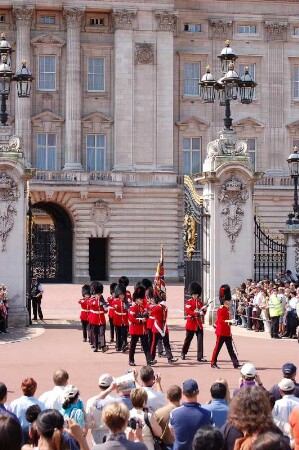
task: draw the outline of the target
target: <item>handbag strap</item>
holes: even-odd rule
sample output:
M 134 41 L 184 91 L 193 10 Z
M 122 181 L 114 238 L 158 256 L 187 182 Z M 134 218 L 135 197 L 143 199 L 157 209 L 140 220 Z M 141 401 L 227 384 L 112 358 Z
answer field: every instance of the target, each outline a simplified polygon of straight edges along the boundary
M 154 439 L 160 439 L 160 441 L 163 437 L 166 430 L 166 426 L 165 429 L 163 431 L 161 436 L 160 437 L 155 435 L 153 431 L 149 420 L 148 414 L 145 410 L 144 412 L 144 420 L 146 424 L 149 428 L 151 432 Z

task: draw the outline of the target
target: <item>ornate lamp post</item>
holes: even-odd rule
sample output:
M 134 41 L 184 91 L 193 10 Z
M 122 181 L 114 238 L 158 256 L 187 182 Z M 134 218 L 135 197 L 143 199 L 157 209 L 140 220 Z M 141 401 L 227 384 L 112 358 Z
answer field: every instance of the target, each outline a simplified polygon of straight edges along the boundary
M 10 44 L 6 39 L 4 33 L 1 34 L 0 49 L 1 60 L 0 65 L 0 84 L 1 106 L 0 120 L 2 125 L 5 126 L 7 125 L 7 121 L 8 115 L 6 111 L 6 102 L 8 98 L 10 91 L 10 86 L 12 81 L 16 81 L 17 85 L 17 89 L 18 97 L 23 98 L 27 98 L 30 96 L 31 88 L 31 84 L 34 78 L 30 70 L 26 66 L 26 61 L 22 61 L 22 66 L 15 75 L 11 69 L 11 54 L 13 51 Z
M 251 104 L 254 94 L 254 90 L 257 84 L 253 80 L 249 73 L 249 69 L 246 66 L 244 75 L 240 78 L 234 67 L 234 63 L 238 57 L 230 47 L 230 43 L 227 39 L 225 43 L 226 47 L 222 49 L 221 54 L 217 57 L 221 60 L 221 64 L 223 76 L 217 81 L 211 73 L 209 65 L 207 68 L 206 73 L 199 84 L 201 96 L 206 103 L 214 103 L 216 94 L 218 91 L 218 98 L 221 106 L 225 106 L 224 131 L 232 131 L 232 126 L 231 109 L 230 104 L 232 100 L 236 100 L 239 98 L 243 104 Z
M 290 176 L 294 181 L 294 194 L 293 213 L 288 214 L 288 219 L 286 223 L 289 225 L 292 225 L 299 224 L 299 217 L 298 194 L 298 189 L 299 167 L 299 158 L 298 147 L 294 145 L 293 150 L 293 151 L 289 156 L 287 160 L 289 168 Z

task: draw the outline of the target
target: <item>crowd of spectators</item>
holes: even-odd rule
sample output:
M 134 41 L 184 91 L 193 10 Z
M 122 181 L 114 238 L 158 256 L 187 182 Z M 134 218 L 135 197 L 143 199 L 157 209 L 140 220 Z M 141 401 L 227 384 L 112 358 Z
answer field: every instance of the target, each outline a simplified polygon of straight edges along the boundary
M 143 366 L 139 373 L 135 370 L 127 375 L 133 380 L 128 384 L 118 381 L 124 377 L 114 379 L 110 374 L 102 374 L 98 381 L 98 392 L 85 403 L 81 397 L 79 388 L 69 382 L 69 374 L 60 368 L 53 373 L 54 387 L 36 398 L 37 382 L 32 378 L 25 378 L 21 384 L 22 396 L 10 401 L 6 385 L 0 382 L 0 450 L 90 450 L 117 449 L 140 450 L 278 450 L 299 449 L 299 385 L 296 381 L 296 366 L 292 363 L 285 363 L 282 368 L 282 377 L 274 386 L 266 388 L 252 363 L 246 363 L 240 368 L 239 388 L 231 393 L 225 379 L 215 380 L 210 387 L 210 401 L 206 404 L 200 404 L 200 387 L 195 379 L 186 379 L 181 386 L 173 385 L 164 394 L 160 375 L 155 374 L 152 366 Z
M 248 279 L 237 288 L 233 295 L 233 312 L 235 319 L 235 325 L 242 326 L 248 330 L 252 330 L 256 332 L 266 332 L 270 334 L 273 339 L 287 338 L 291 339 L 295 338 L 299 340 L 299 330 L 297 331 L 299 323 L 299 284 L 297 276 L 288 270 L 285 272 L 283 271 L 277 275 L 277 279 L 271 281 L 267 278 L 255 283 L 252 279 Z

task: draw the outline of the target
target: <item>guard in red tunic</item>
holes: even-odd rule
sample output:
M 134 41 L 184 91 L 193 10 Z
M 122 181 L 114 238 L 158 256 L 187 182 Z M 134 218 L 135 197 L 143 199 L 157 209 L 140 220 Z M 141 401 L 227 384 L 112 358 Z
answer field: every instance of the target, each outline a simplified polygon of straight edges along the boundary
M 146 323 L 148 315 L 148 311 L 144 303 L 145 293 L 145 288 L 142 286 L 138 286 L 135 290 L 133 294 L 133 304 L 129 310 L 129 333 L 131 336 L 129 351 L 129 366 L 135 366 L 135 359 L 134 361 L 136 346 L 139 339 L 140 339 L 142 348 L 144 352 L 146 359 L 146 365 L 152 365 L 150 354 L 150 350 L 146 332 Z
M 125 276 L 121 276 L 118 281 L 119 284 L 123 284 L 126 288 L 126 298 L 129 303 L 133 302 L 132 301 L 132 297 L 131 292 L 127 289 L 129 284 L 129 278 Z
M 102 295 L 103 291 L 103 287 L 102 283 L 98 282 L 93 282 L 91 286 L 91 294 L 93 297 L 89 303 L 89 322 L 92 328 L 94 343 L 94 352 L 98 352 L 99 344 L 102 352 L 106 352 L 108 349 L 105 338 L 106 324 L 105 314 L 106 314 L 108 310 L 108 306 L 104 299 Z
M 113 283 L 111 284 L 110 285 L 110 295 L 106 300 L 108 304 L 108 316 L 110 327 L 110 343 L 113 343 L 114 341 L 115 328 L 114 325 L 114 310 L 113 303 L 115 299 L 114 294 L 115 289 L 117 285 L 117 283 Z
M 219 294 L 220 303 L 221 305 L 217 312 L 216 328 L 215 332 L 217 337 L 216 344 L 213 353 L 211 363 L 211 368 L 219 369 L 219 366 L 217 364 L 217 359 L 224 342 L 226 346 L 234 367 L 234 368 L 238 368 L 240 365 L 236 354 L 233 348 L 231 329 L 231 323 L 235 322 L 232 318 L 231 320 L 229 311 L 231 299 L 231 291 L 229 285 L 225 284 L 220 287 Z
M 128 318 L 129 304 L 126 298 L 126 287 L 122 284 L 118 284 L 115 289 L 115 294 L 114 292 L 115 299 L 112 305 L 114 309 L 114 323 L 116 334 L 116 350 L 126 352 L 127 350 L 128 323 Z
M 77 302 L 80 304 L 81 308 L 80 318 L 81 322 L 82 329 L 83 335 L 83 342 L 87 342 L 87 333 L 89 322 L 89 311 L 90 291 L 90 286 L 86 284 L 82 286 L 82 298 Z
M 187 319 L 185 327 L 186 331 L 186 335 L 182 349 L 181 355 L 181 359 L 185 361 L 191 342 L 195 334 L 197 338 L 197 361 L 208 362 L 203 356 L 203 327 L 202 320 L 206 312 L 206 308 L 200 298 L 201 292 L 202 294 L 202 289 L 199 283 L 194 281 L 190 284 L 189 289 L 189 293 L 192 297 L 185 304 L 185 314 Z
M 161 297 L 155 299 L 157 304 L 152 308 L 151 315 L 153 316 L 154 320 L 152 328 L 152 334 L 151 357 L 152 363 L 155 363 L 156 350 L 159 340 L 162 340 L 164 345 L 166 355 L 169 364 L 175 363 L 177 360 L 177 358 L 173 358 L 169 340 L 169 334 L 167 324 L 167 315 L 166 298 L 162 297 L 163 293 L 161 291 Z

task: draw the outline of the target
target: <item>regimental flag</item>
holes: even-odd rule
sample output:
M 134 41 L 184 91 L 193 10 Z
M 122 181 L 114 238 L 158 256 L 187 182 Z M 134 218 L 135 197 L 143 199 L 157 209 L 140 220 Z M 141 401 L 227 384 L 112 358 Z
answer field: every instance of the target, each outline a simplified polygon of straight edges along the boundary
M 160 259 L 157 266 L 156 273 L 154 280 L 154 296 L 155 298 L 159 297 L 161 300 L 166 298 L 166 288 L 164 276 L 164 253 L 163 255 L 164 249 L 162 244 L 161 247 L 161 252 Z

